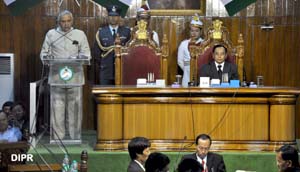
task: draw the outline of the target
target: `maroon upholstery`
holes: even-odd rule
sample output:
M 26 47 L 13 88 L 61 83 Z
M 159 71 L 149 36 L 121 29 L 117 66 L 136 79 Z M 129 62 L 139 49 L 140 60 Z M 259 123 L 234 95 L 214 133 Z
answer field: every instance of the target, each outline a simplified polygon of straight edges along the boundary
M 160 79 L 161 74 L 160 69 L 160 57 L 155 54 L 154 50 L 151 49 L 146 46 L 137 46 L 139 47 L 134 47 L 130 49 L 127 55 L 123 55 L 122 58 L 122 85 L 136 85 L 136 82 L 137 78 L 147 78 L 147 73 L 151 72 L 154 73 L 155 79 Z
M 202 66 L 205 64 L 207 64 L 211 61 L 213 61 L 213 51 L 212 53 L 213 47 L 211 47 L 208 49 L 202 54 L 198 57 L 197 61 L 198 71 L 200 71 Z M 235 56 L 234 56 L 229 53 L 228 52 L 227 57 L 226 61 L 228 62 L 236 64 L 235 63 Z

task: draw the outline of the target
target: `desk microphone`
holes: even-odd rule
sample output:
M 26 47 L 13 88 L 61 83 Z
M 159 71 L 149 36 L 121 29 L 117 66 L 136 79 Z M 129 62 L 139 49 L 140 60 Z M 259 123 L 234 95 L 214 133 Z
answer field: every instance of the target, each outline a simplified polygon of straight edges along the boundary
M 195 85 L 194 81 L 190 81 L 192 82 L 188 82 L 188 86 L 191 87 L 195 86 Z
M 78 45 L 78 41 L 77 40 L 73 40 L 67 36 L 66 35 L 74 30 L 73 28 L 68 31 L 69 32 L 62 33 L 57 30 L 57 27 L 55 30 L 57 33 L 61 35 L 62 36 L 60 36 L 54 40 L 49 44 L 49 49 L 48 47 L 47 55 L 42 57 L 44 58 L 43 59 L 49 58 L 47 59 L 53 59 L 52 53 L 51 49 L 52 50 L 54 44 L 59 40 L 64 37 L 65 38 L 66 38 L 71 41 L 72 41 L 73 46 L 74 45 Z
M 183 141 L 181 144 L 180 148 L 178 152 L 178 154 L 176 160 L 174 164 L 174 170 L 173 168 L 174 172 L 176 172 L 176 162 L 178 166 L 178 161 L 181 154 L 183 150 L 186 146 L 184 146 L 184 142 L 187 138 L 187 136 L 184 136 Z
M 68 31 L 64 33 L 59 32 L 56 28 L 55 31 L 61 35 L 61 36 L 56 39 L 57 40 L 52 41 L 51 45 L 52 45 L 59 40 L 64 37 L 71 41 L 73 44 L 78 44 L 78 41 L 74 40 L 73 40 L 66 35 L 70 33 L 74 30 L 73 28 Z
M 54 172 L 52 168 L 51 167 L 44 158 L 35 147 L 30 141 L 26 143 L 29 143 L 30 146 L 39 157 L 44 163 L 47 167 L 49 170 L 49 171 Z M 42 171 L 42 169 L 40 163 L 37 161 L 35 161 L 36 164 L 40 171 Z M 30 135 L 33 136 L 35 135 Z

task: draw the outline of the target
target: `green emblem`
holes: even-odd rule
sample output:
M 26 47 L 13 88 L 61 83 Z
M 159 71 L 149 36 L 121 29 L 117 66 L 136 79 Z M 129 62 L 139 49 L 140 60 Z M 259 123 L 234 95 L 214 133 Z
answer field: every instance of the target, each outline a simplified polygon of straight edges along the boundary
M 60 79 L 64 81 L 68 81 L 72 79 L 73 77 L 73 70 L 67 66 L 64 67 L 59 70 L 59 75 Z

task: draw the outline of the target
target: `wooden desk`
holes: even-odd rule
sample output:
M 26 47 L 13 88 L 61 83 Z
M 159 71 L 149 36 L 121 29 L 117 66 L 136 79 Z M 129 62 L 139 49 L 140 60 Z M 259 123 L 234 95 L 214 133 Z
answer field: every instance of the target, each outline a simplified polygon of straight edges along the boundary
M 94 86 L 92 90 L 97 104 L 97 126 L 98 128 L 96 150 L 122 150 L 127 149 L 127 144 L 130 139 L 136 136 L 143 136 L 149 138 L 152 144 L 152 148 L 160 150 L 172 150 L 181 149 L 184 145 L 194 142 L 194 138 L 201 133 L 209 133 L 214 141 L 212 147 L 213 150 L 254 150 L 273 151 L 283 144 L 295 144 L 295 108 L 296 100 L 300 92 L 299 88 L 274 87 L 256 88 L 156 88 L 137 88 L 121 87 L 111 88 Z M 194 150 L 194 147 L 184 147 L 185 150 Z

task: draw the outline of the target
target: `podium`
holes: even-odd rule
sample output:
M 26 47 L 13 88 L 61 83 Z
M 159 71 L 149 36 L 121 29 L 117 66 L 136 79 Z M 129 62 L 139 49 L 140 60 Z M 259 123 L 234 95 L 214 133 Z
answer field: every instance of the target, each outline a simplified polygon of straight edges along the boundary
M 85 82 L 84 75 L 83 65 L 89 65 L 90 63 L 89 59 L 84 57 L 84 58 L 73 57 L 67 58 L 55 58 L 51 57 L 49 58 L 44 58 L 43 62 L 49 65 L 49 70 L 48 83 L 50 86 L 50 143 L 58 143 L 62 142 L 68 144 L 81 144 L 82 111 L 82 86 Z

